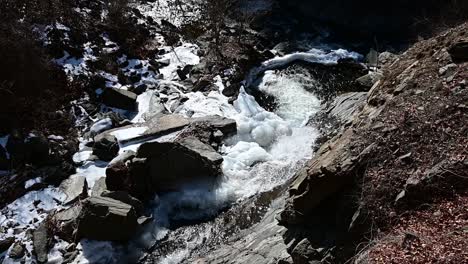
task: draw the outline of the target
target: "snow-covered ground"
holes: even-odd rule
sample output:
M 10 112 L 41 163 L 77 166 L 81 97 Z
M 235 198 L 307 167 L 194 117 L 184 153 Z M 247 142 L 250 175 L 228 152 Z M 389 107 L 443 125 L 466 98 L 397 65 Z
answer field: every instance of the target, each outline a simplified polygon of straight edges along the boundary
M 168 61 L 169 65 L 161 69 L 162 77 L 148 69 L 149 64 L 148 60 L 128 60 L 128 64 L 123 69 L 126 74 L 137 73 L 145 75 L 138 84 L 146 84 L 155 88 L 161 83 L 171 84 L 179 95 L 189 98 L 174 112 L 187 117 L 201 117 L 209 115 L 218 115 L 233 119 L 237 122 L 238 131 L 236 135 L 226 140 L 220 150 L 224 160 L 222 168 L 223 173 L 216 182 L 191 183 L 176 192 L 167 193 L 159 197 L 149 209 L 155 217 L 155 221 L 147 225 L 144 232 L 131 243 L 131 247 L 142 248 L 157 242 L 170 232 L 169 227 L 171 220 L 191 220 L 216 215 L 221 209 L 259 193 L 270 190 L 288 180 L 307 159 L 311 158 L 313 145 L 318 133 L 316 129 L 305 125 L 311 116 L 319 110 L 320 102 L 316 96 L 305 91 L 302 83 L 290 76 L 279 76 L 275 74 L 274 69 L 298 60 L 328 64 L 336 63 L 338 59 L 349 57 L 356 58 L 360 55 L 342 50 L 327 51 L 316 49 L 291 54 L 266 61 L 259 68 L 253 69 L 245 84 L 251 84 L 262 72 L 263 78 L 258 83 L 258 89 L 275 97 L 279 103 L 276 113 L 266 111 L 242 88 L 238 98 L 233 104 L 228 104 L 228 98 L 221 93 L 224 88 L 222 77 L 217 76 L 214 81 L 219 89 L 206 94 L 199 92 L 184 93 L 185 89 L 177 80 L 177 69 L 189 65 L 195 65 L 200 62 L 197 45 L 185 43 L 157 59 Z M 33 261 L 32 244 L 27 234 L 28 230 L 35 229 L 45 218 L 49 210 L 62 208 L 61 202 L 66 198 L 57 188 L 49 187 L 42 190 L 29 192 L 0 211 L 0 227 L 6 231 L 0 234 L 0 238 L 11 236 L 24 243 L 29 254 L 27 261 Z M 110 263 L 117 262 L 123 252 L 122 248 L 112 243 L 83 240 L 77 245 L 80 252 L 74 263 Z M 86 139 L 82 138 L 79 152 L 72 158 L 79 165 L 76 174 L 85 176 L 90 191 L 97 179 L 104 176 L 107 162 L 88 160 L 91 155 L 91 150 L 85 146 Z M 86 43 L 84 58 L 74 58 L 66 54 L 55 62 L 63 67 L 70 77 L 89 73 L 88 62 L 96 59 L 92 51 L 93 43 Z M 139 107 L 137 114 L 108 108 L 102 110 L 113 110 L 128 116 L 134 123 L 142 123 L 151 116 L 154 100 L 160 99 L 155 91 L 149 90 L 138 97 Z M 162 1 L 162 7 L 150 2 L 138 8 L 154 17 L 167 17 L 166 8 L 170 1 Z M 83 118 L 95 121 L 92 125 L 83 127 L 84 131 L 91 131 L 96 134 L 108 129 L 113 125 L 110 119 L 95 120 L 87 116 Z M 145 127 L 136 127 L 112 133 L 121 141 L 144 132 Z M 162 259 L 160 263 L 177 263 L 190 253 L 190 247 L 188 243 L 186 248 Z M 55 247 L 49 252 L 49 258 L 57 263 L 62 260 L 61 249 L 66 248 L 67 242 L 57 240 Z M 101 75 L 107 79 L 107 87 L 128 89 L 118 82 L 117 76 L 102 71 Z M 121 145 L 121 151 L 130 149 L 136 150 L 142 141 Z M 116 46 L 104 34 L 102 37 L 109 46 Z M 26 183 L 28 188 L 41 179 L 34 179 Z M 152 140 L 167 140 L 177 135 L 173 134 L 161 138 Z M 15 263 L 7 254 L 4 263 Z M 0 138 L 0 144 L 5 145 L 7 138 Z M 125 55 L 119 59 L 120 64 L 127 60 Z M 169 110 L 171 99 L 164 104 Z M 97 93 L 102 92 L 103 86 Z

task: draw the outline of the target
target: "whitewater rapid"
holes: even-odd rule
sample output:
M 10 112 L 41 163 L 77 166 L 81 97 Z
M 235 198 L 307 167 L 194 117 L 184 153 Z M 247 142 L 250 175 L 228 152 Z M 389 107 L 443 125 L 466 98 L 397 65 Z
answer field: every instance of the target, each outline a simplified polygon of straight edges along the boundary
M 270 112 L 261 107 L 255 99 L 242 88 L 236 101 L 232 105 L 222 93 L 225 81 L 219 75 L 213 80 L 217 89 L 207 94 L 196 92 L 183 93 L 185 87 L 175 79 L 177 68 L 187 65 L 197 65 L 200 61 L 196 45 L 186 43 L 163 56 L 170 64 L 161 70 L 165 78 L 162 80 L 150 74 L 140 82 L 157 86 L 162 83 L 170 84 L 177 94 L 189 98 L 172 112 L 187 117 L 201 117 L 211 115 L 218 115 L 236 120 L 238 130 L 236 135 L 226 140 L 220 149 L 223 158 L 222 173 L 216 181 L 191 183 L 184 186 L 178 191 L 157 196 L 149 205 L 147 211 L 154 216 L 154 221 L 146 226 L 127 247 L 109 242 L 102 242 L 83 240 L 76 247 L 81 251 L 73 263 L 115 263 L 121 261 L 127 254 L 139 253 L 168 236 L 173 221 L 190 221 L 215 217 L 220 211 L 257 194 L 271 190 L 289 180 L 305 161 L 312 157 L 312 147 L 319 133 L 316 129 L 305 124 L 320 108 L 321 102 L 317 97 L 304 89 L 304 82 L 298 77 L 276 74 L 275 69 L 299 60 L 328 64 L 336 63 L 341 58 L 357 58 L 357 54 L 341 50 L 328 51 L 313 49 L 308 52 L 295 53 L 272 59 L 263 63 L 260 67 L 253 69 L 244 84 L 274 97 L 277 105 L 275 112 Z M 46 216 L 48 210 L 64 208 L 61 203 L 65 198 L 58 188 L 50 187 L 43 190 L 30 192 L 9 205 L 0 214 L 0 226 L 6 229 L 5 235 L 13 235 L 26 245 L 28 252 L 32 252 L 32 245 L 25 232 L 15 233 L 17 228 L 34 229 Z M 88 160 L 93 152 L 86 147 L 87 139 L 81 138 L 80 150 L 74 157 L 74 161 L 80 164 L 75 175 L 86 176 L 90 194 L 95 181 L 105 175 L 106 162 Z M 138 113 L 130 113 L 115 109 L 106 109 L 126 115 L 134 123 L 142 123 L 153 115 L 155 101 L 160 102 L 162 95 L 158 95 L 157 90 L 149 90 L 138 97 L 139 109 Z M 192 249 L 204 241 L 201 237 L 213 235 L 208 227 L 203 233 L 191 235 L 197 237 L 186 241 L 186 245 L 180 250 L 171 254 L 160 260 L 161 263 L 179 263 L 189 256 Z M 87 69 L 86 62 L 93 59 L 92 53 L 75 63 L 75 58 L 58 60 L 70 74 L 86 73 Z M 68 243 L 55 238 L 58 242 L 49 253 L 49 261 L 57 263 L 64 261 L 60 250 L 66 247 Z M 83 131 L 101 132 L 109 128 L 111 124 L 109 119 L 95 120 L 94 124 Z M 144 132 L 141 127 L 114 132 L 120 141 Z M 135 71 L 134 65 L 144 65 L 136 71 L 148 72 L 148 60 L 130 60 L 127 71 Z M 102 73 L 109 80 L 105 86 L 122 89 L 128 88 L 118 83 L 116 76 Z M 121 152 L 125 150 L 136 150 L 144 141 L 121 145 Z M 171 134 L 154 140 L 169 140 L 178 134 Z M 89 116 L 77 118 L 77 124 L 82 124 Z M 3 263 L 15 263 L 15 260 L 6 257 Z M 167 100 L 165 107 L 170 109 L 173 101 Z M 38 200 L 42 201 L 37 207 L 32 205 Z M 34 260 L 32 255 L 27 260 Z

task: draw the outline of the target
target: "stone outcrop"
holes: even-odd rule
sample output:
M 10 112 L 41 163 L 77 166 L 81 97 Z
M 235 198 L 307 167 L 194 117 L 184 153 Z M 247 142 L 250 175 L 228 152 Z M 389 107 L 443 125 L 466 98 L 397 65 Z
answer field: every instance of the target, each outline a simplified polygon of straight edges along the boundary
M 137 153 L 137 158 L 143 158 L 147 160 L 149 177 L 155 190 L 175 190 L 182 184 L 189 182 L 195 179 L 215 177 L 221 174 L 221 170 L 220 166 L 223 160 L 221 155 L 215 151 L 212 147 L 202 142 L 194 137 L 187 137 L 171 142 L 156 142 L 146 143 L 140 146 Z

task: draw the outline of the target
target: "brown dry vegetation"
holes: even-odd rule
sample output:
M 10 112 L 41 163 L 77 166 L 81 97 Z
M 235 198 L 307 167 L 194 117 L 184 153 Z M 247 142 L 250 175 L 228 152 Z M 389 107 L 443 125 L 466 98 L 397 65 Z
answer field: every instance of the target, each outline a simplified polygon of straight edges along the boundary
M 439 69 L 453 62 L 447 50 L 454 43 L 468 40 L 468 22 L 458 27 L 447 31 L 435 38 L 419 42 L 402 55 L 398 60 L 384 68 L 384 79 L 369 103 L 376 105 L 386 103 L 385 107 L 374 121 L 375 125 L 361 133 L 364 143 L 377 145 L 365 168 L 362 190 L 362 206 L 368 212 L 372 228 L 371 239 L 376 240 L 370 250 L 371 263 L 467 263 L 466 227 L 468 215 L 467 189 L 468 185 L 468 88 L 466 84 L 468 77 L 468 62 L 458 62 L 449 72 L 443 73 Z M 400 92 L 397 88 L 400 83 L 406 83 Z M 386 99 L 389 95 L 394 96 L 387 104 Z M 414 74 L 402 75 L 406 71 Z M 403 240 L 393 239 L 403 236 Z M 402 77 L 408 77 L 406 81 Z

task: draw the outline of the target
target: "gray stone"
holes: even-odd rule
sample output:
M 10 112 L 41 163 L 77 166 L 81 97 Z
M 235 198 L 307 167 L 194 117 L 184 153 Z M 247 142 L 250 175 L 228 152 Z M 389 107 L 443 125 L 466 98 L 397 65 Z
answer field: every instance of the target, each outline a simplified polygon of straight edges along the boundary
M 9 253 L 9 257 L 14 259 L 18 259 L 23 257 L 25 253 L 25 249 L 24 245 L 23 245 L 19 243 L 15 243 Z
M 95 183 L 91 191 L 91 195 L 96 196 L 101 196 L 102 193 L 107 190 L 106 179 L 106 177 L 100 177 Z
M 40 263 L 46 263 L 48 260 L 48 244 L 49 240 L 47 227 L 45 222 L 44 222 L 39 225 L 39 226 L 33 233 L 33 242 L 34 252 L 36 256 L 37 261 Z
M 328 109 L 326 110 L 328 114 L 337 118 L 343 123 L 346 123 L 352 120 L 354 115 L 361 106 L 366 102 L 367 94 L 366 92 L 353 92 L 349 93 L 343 94 L 335 98 L 335 99 L 330 105 Z
M 120 163 L 124 163 L 129 160 L 133 159 L 136 155 L 136 154 L 134 151 L 130 150 L 125 150 L 111 161 L 110 162 L 108 166 L 112 166 L 112 165 Z
M 134 208 L 130 205 L 114 199 L 106 197 L 91 197 L 83 201 L 83 208 L 81 211 L 78 222 L 78 238 L 86 238 L 95 240 L 126 241 L 132 237 L 138 228 L 137 215 Z
M 448 77 L 446 78 L 453 76 L 456 72 L 458 68 L 457 64 L 452 63 L 440 68 L 439 70 L 439 74 L 444 77 Z
M 139 200 L 133 197 L 126 192 L 122 191 L 104 191 L 101 195 L 102 197 L 106 197 L 114 199 L 130 205 L 134 208 L 137 214 L 139 215 L 143 214 L 144 207 L 142 202 Z
M 103 93 L 102 95 L 102 99 L 103 103 L 107 105 L 107 106 L 119 108 L 121 109 L 133 111 L 137 109 L 137 96 L 135 93 L 121 89 L 111 88 L 106 88 Z
M 69 242 L 73 242 L 75 238 L 75 234 L 77 225 L 77 220 L 81 212 L 82 206 L 79 204 L 77 204 L 65 210 L 63 210 L 55 213 L 53 216 L 54 221 L 56 224 L 57 229 L 55 234 L 64 240 Z
M 358 78 L 356 81 L 361 85 L 369 89 L 384 76 L 383 75 L 381 72 L 377 71 L 372 71 L 367 74 Z
M 59 187 L 62 192 L 67 196 L 63 203 L 64 205 L 68 205 L 73 203 L 80 199 L 86 198 L 87 196 L 87 191 L 88 187 L 86 179 L 84 176 L 76 175 L 72 175 L 67 179 L 62 182 Z
M 177 189 L 181 184 L 191 180 L 209 177 L 210 178 L 220 175 L 221 171 L 220 166 L 223 160 L 222 156 L 218 153 L 210 146 L 193 137 L 188 137 L 172 142 L 150 142 L 141 145 L 137 152 L 137 157 L 142 158 L 146 158 L 149 169 L 149 176 L 153 186 L 159 191 L 166 190 L 172 190 Z
M 397 58 L 397 55 L 394 54 L 390 52 L 386 51 L 381 53 L 380 53 L 378 58 L 379 60 L 379 64 L 381 65 L 385 65 L 393 63 Z
M 184 117 L 180 115 L 172 114 L 168 114 L 170 115 L 157 116 L 151 119 L 144 123 L 136 124 L 109 130 L 97 136 L 94 140 L 104 137 L 114 137 L 110 134 L 117 131 L 139 127 L 147 128 L 145 129 L 147 130 L 140 134 L 136 134 L 135 136 L 126 138 L 120 141 L 121 144 L 126 144 L 132 142 L 144 141 L 145 140 L 169 134 L 181 130 L 190 124 L 189 120 Z
M 311 261 L 320 259 L 320 255 L 317 251 L 317 250 L 313 248 L 310 242 L 307 238 L 304 238 L 295 246 L 291 253 L 291 257 L 293 258 L 295 264 L 308 264 L 310 260 Z
M 100 159 L 104 161 L 110 161 L 115 157 L 116 157 L 119 151 L 119 145 L 116 137 L 112 135 L 107 133 L 103 133 L 96 136 L 94 140 L 95 140 L 95 142 L 93 148 L 93 155 L 95 155 Z
M 232 135 L 236 133 L 237 129 L 237 125 L 235 120 L 223 117 L 216 115 L 212 115 L 210 116 L 206 116 L 192 119 L 191 122 L 193 124 L 203 124 L 209 128 L 211 129 L 209 130 L 215 131 L 219 130 L 220 131 L 226 136 Z

